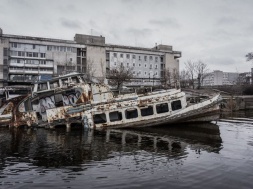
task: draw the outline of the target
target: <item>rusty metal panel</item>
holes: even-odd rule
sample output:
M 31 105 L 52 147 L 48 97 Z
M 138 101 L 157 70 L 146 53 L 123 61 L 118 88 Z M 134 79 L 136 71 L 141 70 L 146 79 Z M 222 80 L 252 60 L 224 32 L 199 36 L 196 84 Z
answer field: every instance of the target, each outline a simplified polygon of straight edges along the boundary
M 36 112 L 20 112 L 19 110 L 19 106 L 21 105 L 20 109 L 21 111 L 23 110 L 22 103 L 27 100 L 30 96 L 30 95 L 26 96 L 22 96 L 15 98 L 11 99 L 9 102 L 13 103 L 12 112 L 12 117 L 9 123 L 10 126 L 17 126 L 26 125 L 31 126 L 33 124 L 37 124 L 38 120 L 37 119 Z
M 91 84 L 93 97 L 93 101 L 96 102 L 103 102 L 113 99 L 113 95 L 111 91 L 110 91 L 108 86 L 103 85 L 99 84 Z
M 38 121 L 37 116 L 35 111 L 33 111 L 29 112 L 21 113 L 19 121 L 23 123 L 25 124 L 23 125 L 32 126 L 34 124 L 38 124 Z
M 81 117 L 83 113 L 84 110 L 85 112 L 85 108 L 83 107 L 77 108 L 71 111 L 72 110 L 68 110 L 73 107 L 71 106 L 63 106 L 65 107 L 61 107 L 52 109 L 48 109 L 46 112 L 48 123 L 52 123 L 59 120 L 63 120 L 66 123 L 68 123 L 69 119 L 73 118 L 77 118 L 81 120 Z

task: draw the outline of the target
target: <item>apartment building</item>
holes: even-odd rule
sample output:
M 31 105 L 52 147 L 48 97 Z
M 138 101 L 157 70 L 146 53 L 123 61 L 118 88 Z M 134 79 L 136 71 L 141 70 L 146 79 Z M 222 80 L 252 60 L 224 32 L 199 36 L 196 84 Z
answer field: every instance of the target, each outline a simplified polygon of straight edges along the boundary
M 35 81 L 46 79 L 50 79 L 51 77 L 63 74 L 68 71 L 74 71 L 81 70 L 80 65 L 77 65 L 77 49 L 84 48 L 84 45 L 77 44 L 73 41 L 37 37 L 3 34 L 2 30 L 0 30 L 0 86 L 13 85 L 19 84 L 23 85 L 30 84 Z
M 181 52 L 172 50 L 172 46 L 164 45 L 157 45 L 152 48 L 133 47 L 129 46 L 106 44 L 105 37 L 80 34 L 76 34 L 73 40 L 66 40 L 27 36 L 4 34 L 0 28 L 0 86 L 19 84 L 30 84 L 35 81 L 46 79 L 70 72 L 75 71 L 88 74 L 102 81 L 106 82 L 110 70 L 122 65 L 128 68 L 132 68 L 134 75 L 134 79 L 126 85 L 134 86 L 147 85 L 159 85 L 164 78 L 165 70 L 179 70 L 179 59 L 181 56 Z
M 239 75 L 238 73 L 229 72 L 225 72 L 218 70 L 214 70 L 214 71 L 210 73 L 204 78 L 203 82 L 203 86 L 210 86 L 227 85 L 233 85 L 237 83 Z
M 147 48 L 127 46 L 120 45 L 106 44 L 105 42 L 105 38 L 101 36 L 92 36 L 80 34 L 76 34 L 75 41 L 79 44 L 83 44 L 86 46 L 86 50 L 85 54 L 87 59 L 86 65 L 89 69 L 95 76 L 100 78 L 108 76 L 109 71 L 118 67 L 121 65 L 127 68 L 131 68 L 135 77 L 128 83 L 125 84 L 128 86 L 137 86 L 160 85 L 163 79 L 165 74 L 165 70 L 170 70 L 171 72 L 175 69 L 178 73 L 179 67 L 179 59 L 181 56 L 181 52 L 177 51 L 173 51 L 172 46 L 164 45 L 157 45 L 152 48 Z

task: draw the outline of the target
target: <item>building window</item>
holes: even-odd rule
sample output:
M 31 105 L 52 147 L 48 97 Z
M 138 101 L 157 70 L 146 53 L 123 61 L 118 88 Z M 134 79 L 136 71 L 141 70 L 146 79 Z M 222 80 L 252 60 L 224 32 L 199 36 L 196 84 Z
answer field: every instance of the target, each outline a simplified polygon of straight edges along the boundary
M 146 75 L 147 75 L 147 72 L 143 73 Z
M 117 57 L 117 53 L 113 53 L 114 57 L 116 58 Z
M 161 64 L 161 70 L 163 70 L 165 66 L 164 64 Z
M 135 67 L 135 63 L 133 63 L 133 67 Z
M 7 65 L 8 64 L 8 60 L 6 59 L 4 59 L 4 65 Z M 4 73 L 5 73 L 5 72 L 4 71 Z
M 132 55 L 132 58 L 135 59 L 135 55 Z
M 17 43 L 13 43 L 12 42 L 11 47 L 17 48 Z
M 33 44 L 33 49 L 37 48 L 35 47 L 37 46 Z
M 158 57 L 155 57 L 155 62 L 158 62 Z
M 52 51 L 52 46 L 47 46 L 47 50 L 50 51 Z
M 150 69 L 152 69 L 152 63 L 150 66 Z
M 144 56 L 144 60 L 147 61 L 147 56 Z
M 20 63 L 20 59 L 17 59 L 17 63 Z
M 153 60 L 153 58 L 154 57 L 150 56 L 150 60 Z
M 163 62 L 163 57 L 160 57 L 160 61 Z
M 41 57 L 40 55 L 41 58 L 45 58 L 45 53 L 40 53 Z
M 38 53 L 34 52 L 33 55 L 33 57 L 38 57 Z
M 139 56 L 139 60 L 141 60 L 141 56 Z
M 4 56 L 8 56 L 8 48 L 4 48 Z
M 120 57 L 123 58 L 123 54 L 120 54 Z
M 129 63 L 127 63 L 127 67 L 129 67 Z
M 32 57 L 33 55 L 33 53 L 31 52 L 27 52 L 27 57 Z
M 145 66 L 146 67 L 147 67 L 146 63 Z
M 126 58 L 129 59 L 130 57 L 129 53 L 128 55 L 127 53 Z
M 117 64 L 115 61 L 114 63 L 115 67 Z

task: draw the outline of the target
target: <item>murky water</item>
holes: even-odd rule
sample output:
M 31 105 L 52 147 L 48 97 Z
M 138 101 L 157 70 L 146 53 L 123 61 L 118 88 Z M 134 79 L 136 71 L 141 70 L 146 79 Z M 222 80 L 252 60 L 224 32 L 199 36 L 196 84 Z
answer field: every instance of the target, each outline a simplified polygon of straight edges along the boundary
M 0 188 L 104 188 L 201 188 L 253 188 L 253 124 L 234 124 L 223 122 L 216 123 L 168 126 L 152 128 L 145 128 L 138 130 L 128 130 L 84 131 L 80 129 L 73 129 L 67 132 L 64 128 L 55 130 L 35 129 L 16 129 L 0 128 Z M 252 114 L 245 117 L 251 117 Z

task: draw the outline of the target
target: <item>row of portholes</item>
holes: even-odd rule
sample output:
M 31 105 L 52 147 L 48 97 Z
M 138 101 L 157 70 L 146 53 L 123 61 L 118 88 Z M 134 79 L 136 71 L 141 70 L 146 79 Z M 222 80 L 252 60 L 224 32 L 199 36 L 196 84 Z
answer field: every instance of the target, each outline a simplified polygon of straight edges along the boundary
M 130 109 L 126 109 L 125 112 L 125 118 L 128 119 L 133 119 L 138 117 L 138 112 L 137 108 L 132 108 Z M 109 118 L 110 122 L 119 121 L 123 120 L 122 119 L 122 112 L 118 111 L 112 111 L 114 112 L 109 112 Z M 100 113 L 102 114 L 97 114 L 93 115 L 93 119 L 95 124 L 107 123 L 106 114 L 104 113 Z M 154 109 L 152 105 L 139 109 L 142 117 L 154 115 Z M 162 104 L 158 104 L 155 106 L 157 114 L 160 114 L 169 112 L 169 108 L 168 103 L 160 103 Z M 181 101 L 179 100 L 175 101 L 174 100 L 171 104 L 172 111 L 174 111 L 182 108 Z

